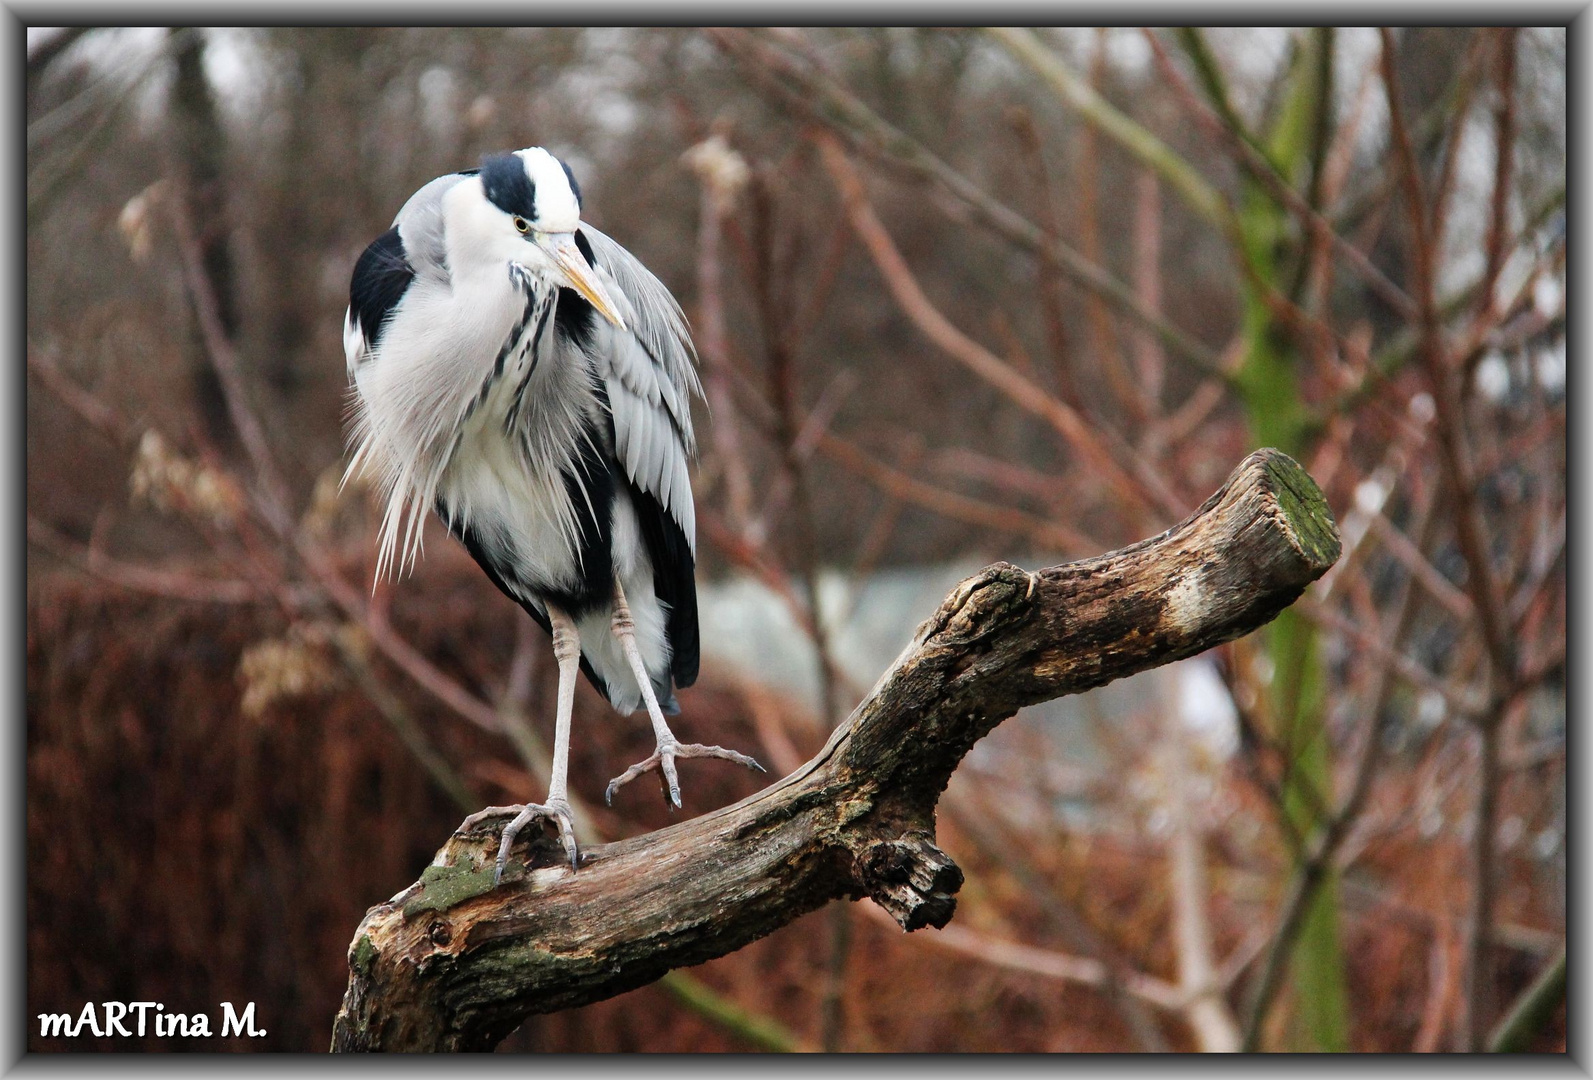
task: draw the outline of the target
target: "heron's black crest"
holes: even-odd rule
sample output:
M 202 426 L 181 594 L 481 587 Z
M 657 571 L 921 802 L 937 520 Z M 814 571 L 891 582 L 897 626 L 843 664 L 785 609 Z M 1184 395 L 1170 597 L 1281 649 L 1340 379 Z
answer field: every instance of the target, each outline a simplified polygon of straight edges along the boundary
M 530 221 L 537 221 L 535 185 L 528 174 L 523 160 L 513 153 L 484 157 L 480 171 L 481 182 L 487 199 L 506 213 L 520 216 Z
M 582 206 L 582 197 L 580 187 L 569 165 L 561 159 L 557 159 L 567 178 L 571 191 L 575 198 L 579 210 Z M 583 254 L 586 254 L 590 262 L 590 250 L 583 250 Z
M 396 225 L 371 243 L 357 261 L 352 274 L 350 288 L 350 305 L 369 349 L 375 348 L 388 319 L 415 277 L 415 271 L 408 261 L 399 231 Z

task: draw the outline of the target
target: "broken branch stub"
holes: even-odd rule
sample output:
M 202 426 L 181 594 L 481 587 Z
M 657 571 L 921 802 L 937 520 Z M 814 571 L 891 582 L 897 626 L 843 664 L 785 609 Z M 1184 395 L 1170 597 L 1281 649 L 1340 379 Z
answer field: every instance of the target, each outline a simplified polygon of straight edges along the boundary
M 998 562 L 958 586 L 820 753 L 794 773 L 734 805 L 656 832 L 585 850 L 581 870 L 571 873 L 553 839 L 540 835 L 518 846 L 500 888 L 491 887 L 497 835 L 492 826 L 453 835 L 415 884 L 366 913 L 349 952 L 350 980 L 334 1029 L 333 1051 L 490 1049 L 530 1014 L 581 1006 L 644 985 L 669 971 L 727 954 L 833 899 L 872 897 L 906 929 L 945 925 L 953 913 L 962 872 L 934 843 L 935 806 L 957 764 L 976 741 L 1023 706 L 1078 692 L 1206 650 L 1267 623 L 1338 559 L 1338 532 L 1320 491 L 1298 463 L 1276 450 L 1251 454 L 1204 505 L 1168 532 L 1104 556 L 1032 573 Z

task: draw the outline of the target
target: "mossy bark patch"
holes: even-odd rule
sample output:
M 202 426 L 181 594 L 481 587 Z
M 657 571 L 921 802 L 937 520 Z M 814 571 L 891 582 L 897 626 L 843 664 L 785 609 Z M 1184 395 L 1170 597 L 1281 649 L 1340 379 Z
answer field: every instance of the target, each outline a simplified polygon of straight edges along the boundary
M 421 892 L 403 906 L 403 914 L 407 920 L 424 911 L 445 911 L 463 902 L 491 891 L 494 886 L 494 869 L 490 867 L 474 871 L 455 866 L 440 866 L 433 865 L 425 868 L 420 877 Z
M 1306 560 L 1324 570 L 1338 560 L 1341 550 L 1338 529 L 1324 495 L 1310 475 L 1292 458 L 1278 450 L 1263 450 L 1266 475 L 1277 502 L 1278 508 L 1289 524 L 1291 537 Z
M 368 974 L 377 954 L 375 947 L 368 934 L 361 934 L 352 952 L 350 963 L 351 971 L 360 974 Z

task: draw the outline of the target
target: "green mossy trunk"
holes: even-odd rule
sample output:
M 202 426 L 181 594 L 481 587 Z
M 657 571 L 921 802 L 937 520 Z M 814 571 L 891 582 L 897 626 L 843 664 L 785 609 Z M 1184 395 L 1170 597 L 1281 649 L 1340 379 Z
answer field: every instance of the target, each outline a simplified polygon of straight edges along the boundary
M 1244 283 L 1245 359 L 1238 378 L 1255 445 L 1272 445 L 1298 459 L 1306 459 L 1310 410 L 1300 390 L 1303 358 L 1265 300 L 1265 289 L 1287 294 L 1297 291 L 1307 275 L 1286 263 L 1284 246 L 1290 238 L 1290 214 L 1252 181 L 1245 186 L 1239 216 L 1242 250 L 1250 272 Z M 1291 765 L 1284 789 L 1284 811 L 1297 835 L 1308 838 L 1320 825 L 1321 808 L 1332 806 L 1332 760 L 1325 735 L 1321 661 L 1315 629 L 1293 610 L 1283 612 L 1264 634 L 1265 647 L 1273 664 L 1272 695 L 1273 736 L 1290 754 Z M 1295 1015 L 1290 1028 L 1292 1049 L 1321 1051 L 1349 1050 L 1349 1015 L 1338 926 L 1339 886 L 1337 874 L 1329 869 L 1309 904 L 1291 959 Z M 1332 100 L 1322 67 L 1331 65 L 1332 32 L 1316 32 L 1304 40 L 1290 71 L 1285 99 L 1263 148 L 1279 171 L 1291 183 L 1311 175 L 1314 147 L 1324 141 L 1311 137 L 1323 102 Z

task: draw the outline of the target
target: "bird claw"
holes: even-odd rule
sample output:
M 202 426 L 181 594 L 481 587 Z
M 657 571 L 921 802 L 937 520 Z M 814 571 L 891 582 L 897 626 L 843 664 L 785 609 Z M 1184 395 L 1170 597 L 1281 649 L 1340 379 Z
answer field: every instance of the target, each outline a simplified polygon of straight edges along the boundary
M 605 803 L 611 806 L 614 794 L 621 787 L 640 776 L 655 769 L 659 771 L 664 782 L 666 802 L 674 808 L 682 806 L 675 758 L 722 758 L 761 772 L 766 772 L 763 766 L 750 756 L 723 747 L 700 744 L 682 744 L 672 739 L 660 742 L 652 755 L 627 769 L 609 782 L 605 794 Z
M 548 804 L 527 804 L 504 807 L 488 807 L 467 817 L 459 831 L 467 831 L 486 821 L 499 817 L 512 816 L 512 820 L 503 827 L 494 870 L 494 888 L 500 884 L 514 840 L 523 827 L 538 818 L 552 819 L 558 827 L 561 841 L 573 872 L 579 866 L 579 852 L 575 836 L 572 808 L 565 799 L 549 799 Z

